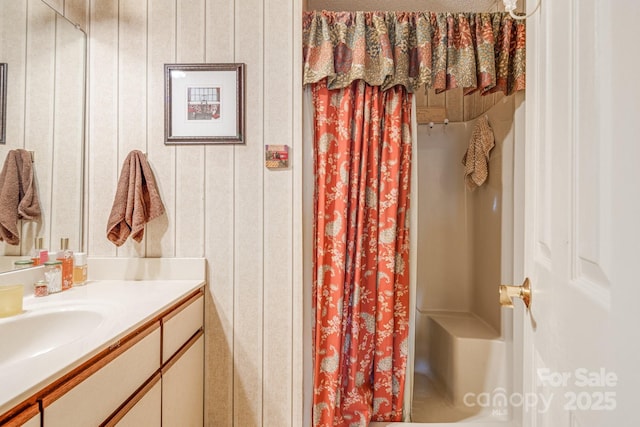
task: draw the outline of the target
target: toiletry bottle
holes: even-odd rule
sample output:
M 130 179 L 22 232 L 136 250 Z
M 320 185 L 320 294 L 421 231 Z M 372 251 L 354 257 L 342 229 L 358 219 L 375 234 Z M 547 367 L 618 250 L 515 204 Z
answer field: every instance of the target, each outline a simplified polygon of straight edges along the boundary
M 75 252 L 74 255 L 73 283 L 74 286 L 78 286 L 85 285 L 87 280 L 87 257 L 86 253 L 82 252 Z
M 55 260 L 51 260 L 44 263 L 44 278 L 48 285 L 48 294 L 56 293 L 62 291 L 62 262 Z
M 69 238 L 61 238 L 61 245 L 60 250 L 57 254 L 56 259 L 62 262 L 62 290 L 70 289 L 73 285 L 73 262 L 74 264 L 73 256 L 73 252 L 68 249 L 69 243 Z
M 43 237 L 39 237 L 35 239 L 34 250 L 31 258 L 33 262 L 33 266 L 44 265 L 44 263 L 48 261 L 49 257 L 48 256 L 48 251 L 43 248 Z
M 37 297 L 43 297 L 49 295 L 49 289 L 48 282 L 45 280 L 38 280 L 34 285 L 34 296 Z

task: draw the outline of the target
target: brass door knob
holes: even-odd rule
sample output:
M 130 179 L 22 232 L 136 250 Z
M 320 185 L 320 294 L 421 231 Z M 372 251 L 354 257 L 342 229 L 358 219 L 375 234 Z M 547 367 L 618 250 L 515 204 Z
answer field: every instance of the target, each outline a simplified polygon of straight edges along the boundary
M 499 285 L 499 292 L 500 302 L 501 306 L 513 307 L 513 298 L 521 298 L 527 308 L 529 308 L 531 304 L 531 289 L 530 280 L 526 278 L 521 286 L 507 285 Z

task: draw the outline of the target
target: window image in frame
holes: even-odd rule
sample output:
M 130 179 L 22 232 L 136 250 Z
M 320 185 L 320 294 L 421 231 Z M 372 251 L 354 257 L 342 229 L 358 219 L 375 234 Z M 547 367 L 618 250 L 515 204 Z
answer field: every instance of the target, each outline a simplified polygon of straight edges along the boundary
M 244 144 L 244 88 L 245 64 L 234 63 L 230 64 L 165 64 L 165 144 Z

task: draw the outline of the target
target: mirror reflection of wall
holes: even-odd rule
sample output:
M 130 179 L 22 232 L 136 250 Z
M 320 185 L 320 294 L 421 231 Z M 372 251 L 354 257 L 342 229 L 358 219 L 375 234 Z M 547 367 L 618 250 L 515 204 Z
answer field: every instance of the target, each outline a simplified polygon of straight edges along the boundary
M 6 128 L 6 145 L 0 145 L 0 162 L 4 163 L 7 153 L 11 150 L 21 148 L 34 152 L 34 167 L 42 213 L 40 221 L 24 221 L 18 224 L 20 232 L 20 245 L 13 246 L 0 241 L 0 272 L 13 268 L 13 259 L 8 257 L 32 254 L 35 237 L 43 237 L 45 248 L 58 251 L 61 237 L 70 238 L 70 249 L 79 251 L 82 241 L 85 73 L 86 35 L 41 0 L 0 0 L 0 62 L 8 64 Z

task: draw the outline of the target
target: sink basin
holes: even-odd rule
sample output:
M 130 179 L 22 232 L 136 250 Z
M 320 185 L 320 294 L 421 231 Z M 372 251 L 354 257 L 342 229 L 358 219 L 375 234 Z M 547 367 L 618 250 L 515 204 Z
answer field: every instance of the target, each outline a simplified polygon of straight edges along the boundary
M 47 353 L 89 335 L 105 321 L 106 317 L 104 310 L 99 306 L 83 305 L 79 306 L 71 305 L 65 305 L 28 310 L 14 317 L 0 320 L 0 366 L 6 366 L 18 360 L 24 361 Z

